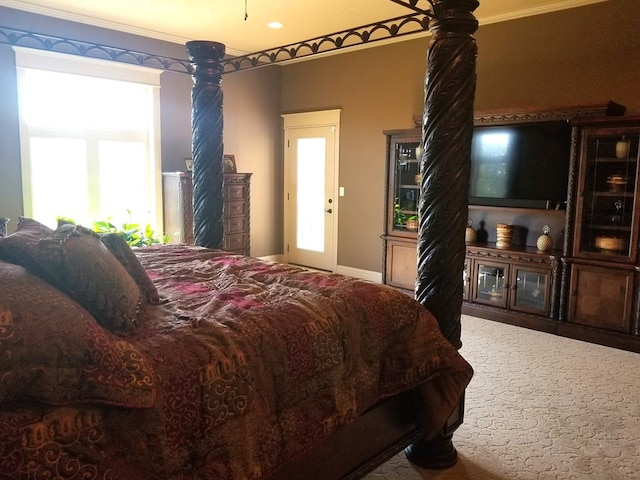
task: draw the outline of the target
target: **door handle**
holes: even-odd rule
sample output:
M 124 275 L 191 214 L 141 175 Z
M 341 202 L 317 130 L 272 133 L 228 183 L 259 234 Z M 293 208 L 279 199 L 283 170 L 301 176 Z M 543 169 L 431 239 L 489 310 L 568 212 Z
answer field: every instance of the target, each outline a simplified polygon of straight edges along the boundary
M 325 211 L 325 212 L 330 214 L 332 213 L 332 209 L 330 208 L 326 210 Z

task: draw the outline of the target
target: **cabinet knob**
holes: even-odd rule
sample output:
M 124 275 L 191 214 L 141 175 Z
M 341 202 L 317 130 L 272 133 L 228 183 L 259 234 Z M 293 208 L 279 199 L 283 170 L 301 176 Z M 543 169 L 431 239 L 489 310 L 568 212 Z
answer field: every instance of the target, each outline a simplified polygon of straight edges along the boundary
M 330 214 L 332 213 L 332 209 L 331 208 L 326 210 L 325 211 L 325 212 Z

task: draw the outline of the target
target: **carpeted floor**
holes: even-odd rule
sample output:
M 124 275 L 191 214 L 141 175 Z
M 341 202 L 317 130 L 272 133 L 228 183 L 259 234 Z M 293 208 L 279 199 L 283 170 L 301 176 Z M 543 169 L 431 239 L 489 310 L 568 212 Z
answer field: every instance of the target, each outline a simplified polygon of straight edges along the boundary
M 367 476 L 365 480 L 489 480 L 508 479 L 531 480 L 605 480 L 640 479 L 640 354 L 622 351 L 463 315 L 462 354 L 474 367 L 475 375 L 467 391 L 465 421 L 453 437 L 460 457 L 456 466 L 444 471 L 422 470 L 409 464 L 403 454 L 398 455 Z

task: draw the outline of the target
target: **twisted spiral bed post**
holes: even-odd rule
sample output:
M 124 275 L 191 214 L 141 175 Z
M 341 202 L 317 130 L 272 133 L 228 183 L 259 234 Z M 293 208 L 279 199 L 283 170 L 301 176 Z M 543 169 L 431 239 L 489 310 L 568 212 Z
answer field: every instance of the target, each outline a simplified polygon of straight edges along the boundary
M 477 0 L 440 0 L 432 3 L 434 16 L 429 28 L 433 35 L 427 55 L 427 69 L 425 83 L 425 105 L 422 123 L 423 152 L 420 164 L 422 177 L 420 201 L 418 207 L 419 216 L 418 253 L 418 274 L 415 292 L 416 299 L 434 314 L 445 337 L 456 347 L 460 348 L 460 321 L 463 292 L 462 276 L 465 252 L 464 234 L 467 223 L 471 141 L 473 126 L 473 112 L 477 47 L 473 34 L 477 29 L 478 23 L 472 12 L 480 5 Z
M 461 347 L 461 311 L 463 291 L 462 276 L 465 252 L 464 236 L 468 211 L 468 189 L 470 173 L 470 156 L 473 125 L 473 106 L 475 94 L 475 73 L 477 48 L 473 35 L 479 25 L 472 12 L 480 5 L 477 0 L 429 0 L 433 6 L 434 17 L 430 25 L 433 35 L 427 56 L 427 70 L 425 82 L 425 105 L 422 123 L 423 154 L 420 163 L 422 178 L 419 206 L 418 271 L 415 293 L 416 299 L 434 314 L 445 337 L 457 348 Z M 406 448 L 404 453 L 412 463 L 425 468 L 438 469 L 451 467 L 457 462 L 457 452 L 452 442 L 453 432 L 462 423 L 465 401 L 461 401 L 440 434 L 430 438 L 423 437 Z M 421 403 L 428 405 L 428 398 L 421 398 Z
M 221 61 L 225 54 L 225 46 L 221 43 L 206 41 L 191 41 L 186 44 L 188 54 L 193 66 L 192 115 L 193 199 L 194 244 L 205 247 L 221 249 L 223 244 L 223 125 L 223 94 L 221 89 L 222 71 Z

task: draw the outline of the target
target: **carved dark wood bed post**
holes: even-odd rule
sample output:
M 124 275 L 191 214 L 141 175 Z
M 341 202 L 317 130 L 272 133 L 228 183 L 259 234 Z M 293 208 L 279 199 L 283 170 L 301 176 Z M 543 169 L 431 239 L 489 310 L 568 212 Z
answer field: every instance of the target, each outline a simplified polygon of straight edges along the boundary
M 434 17 L 429 27 L 433 35 L 427 57 L 427 70 L 425 82 L 425 106 L 422 123 L 422 139 L 424 147 L 420 167 L 422 175 L 421 193 L 419 205 L 418 272 L 415 294 L 417 300 L 434 314 L 445 337 L 457 348 L 461 347 L 461 326 L 460 321 L 463 291 L 462 276 L 465 252 L 464 236 L 468 212 L 468 193 L 470 173 L 470 155 L 473 124 L 473 107 L 475 94 L 477 46 L 473 36 L 479 25 L 472 12 L 480 5 L 477 0 L 436 0 L 432 2 Z M 453 432 L 462 422 L 464 406 L 462 401 L 440 434 L 434 438 L 420 439 L 405 449 L 406 456 L 412 463 L 425 468 L 449 468 L 457 462 L 457 453 L 452 441 Z M 420 403 L 428 404 L 428 399 L 419 398 Z
M 193 67 L 192 112 L 193 200 L 193 208 L 194 240 L 197 245 L 210 248 L 222 248 L 223 242 L 223 168 L 222 164 L 223 152 L 223 94 L 220 87 L 223 69 L 221 62 L 225 54 L 225 46 L 221 43 L 205 41 L 192 41 L 185 44 Z
M 418 239 L 418 275 L 415 294 L 417 300 L 434 314 L 445 337 L 456 347 L 460 347 L 460 320 L 463 292 L 462 276 L 465 251 L 464 236 L 468 213 L 468 188 L 470 173 L 470 154 L 473 123 L 473 107 L 475 92 L 475 72 L 477 47 L 473 34 L 479 25 L 472 12 L 480 5 L 477 0 L 438 0 L 432 3 L 434 16 L 429 28 L 433 35 L 427 57 L 427 70 L 425 84 L 425 106 L 422 123 L 423 154 L 420 167 L 422 175 L 421 194 L 418 208 L 420 221 Z

